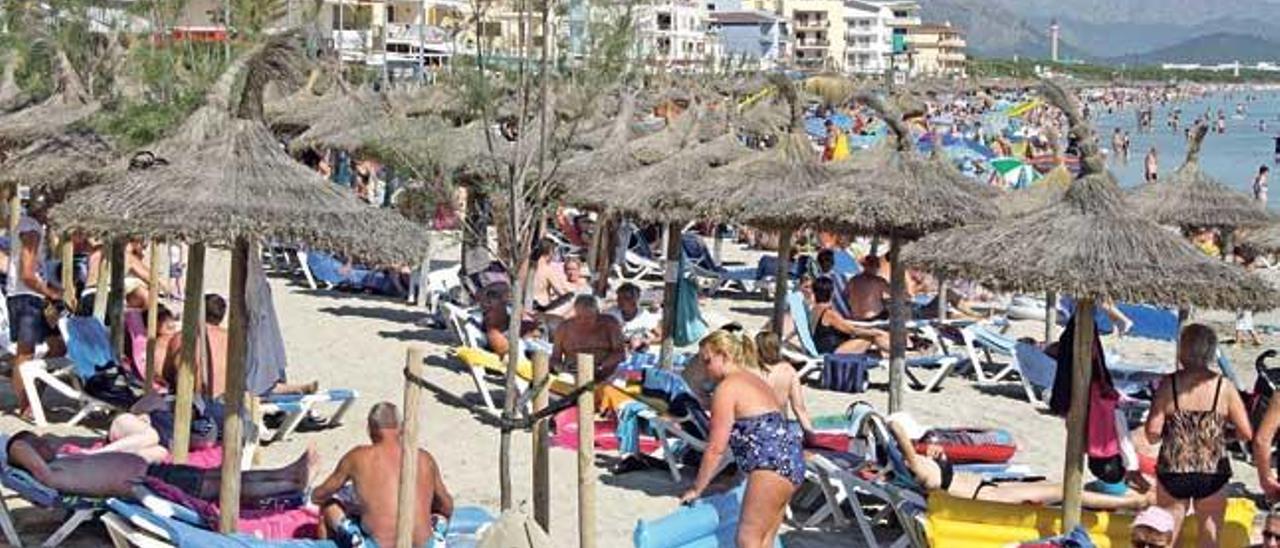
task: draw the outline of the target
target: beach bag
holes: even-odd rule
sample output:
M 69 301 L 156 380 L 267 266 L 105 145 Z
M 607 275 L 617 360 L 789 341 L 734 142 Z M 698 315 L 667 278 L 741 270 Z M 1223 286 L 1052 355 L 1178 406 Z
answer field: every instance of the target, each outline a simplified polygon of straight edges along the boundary
M 861 393 L 867 391 L 867 371 L 874 364 L 868 356 L 857 354 L 828 354 L 823 357 L 823 364 L 821 385 L 823 389 L 849 393 Z
M 1058 341 L 1057 364 L 1049 405 L 1050 411 L 1057 416 L 1066 418 L 1071 402 L 1074 328 L 1076 316 L 1072 315 Z M 1095 323 L 1092 356 L 1092 383 L 1102 383 L 1104 388 L 1114 391 L 1114 386 L 1110 373 L 1106 368 L 1103 351 L 1097 326 Z

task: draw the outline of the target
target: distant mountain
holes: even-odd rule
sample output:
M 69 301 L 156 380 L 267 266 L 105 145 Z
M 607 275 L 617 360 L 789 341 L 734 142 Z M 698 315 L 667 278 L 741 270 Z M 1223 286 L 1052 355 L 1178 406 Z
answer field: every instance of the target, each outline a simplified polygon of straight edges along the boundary
M 1108 59 L 1111 63 L 1150 64 L 1173 62 L 1200 63 L 1205 64 L 1238 61 L 1243 63 L 1272 62 L 1280 62 L 1280 43 L 1255 36 L 1229 33 L 1216 33 L 1203 36 L 1198 36 L 1175 44 L 1143 53 L 1120 56 Z
M 1030 24 L 1016 14 L 988 0 L 922 0 L 922 16 L 928 22 L 942 23 L 948 22 L 965 32 L 970 54 L 974 56 L 1004 58 L 1014 57 L 1033 58 L 1049 58 L 1050 46 L 1047 28 L 1038 28 Z M 1067 39 L 1060 43 L 1060 54 L 1068 58 L 1080 58 L 1088 56 L 1087 52 L 1072 45 Z

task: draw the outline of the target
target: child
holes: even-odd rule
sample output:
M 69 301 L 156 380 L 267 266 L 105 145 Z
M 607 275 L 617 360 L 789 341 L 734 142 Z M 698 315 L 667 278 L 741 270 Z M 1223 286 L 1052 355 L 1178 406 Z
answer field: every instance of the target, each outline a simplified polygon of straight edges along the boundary
M 1131 545 L 1135 548 L 1166 548 L 1172 546 L 1174 520 L 1172 515 L 1166 510 L 1157 506 L 1151 506 L 1139 513 L 1134 520 L 1131 533 Z

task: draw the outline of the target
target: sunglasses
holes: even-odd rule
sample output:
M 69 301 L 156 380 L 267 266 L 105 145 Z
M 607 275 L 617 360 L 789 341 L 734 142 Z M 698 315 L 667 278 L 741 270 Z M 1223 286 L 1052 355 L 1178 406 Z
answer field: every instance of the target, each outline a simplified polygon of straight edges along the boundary
M 1264 531 L 1262 534 L 1262 538 L 1264 542 L 1273 542 L 1280 541 L 1280 532 Z

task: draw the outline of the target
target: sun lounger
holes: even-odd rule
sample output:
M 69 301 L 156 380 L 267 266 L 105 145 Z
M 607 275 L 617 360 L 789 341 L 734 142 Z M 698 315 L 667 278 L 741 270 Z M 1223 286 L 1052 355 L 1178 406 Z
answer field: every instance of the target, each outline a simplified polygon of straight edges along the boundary
M 56 490 L 40 482 L 27 472 L 9 466 L 7 454 L 8 436 L 0 434 L 0 484 L 5 490 L 14 492 L 23 499 L 40 508 L 59 509 L 66 512 L 67 517 L 59 528 L 40 544 L 46 547 L 58 546 L 82 524 L 90 519 L 102 509 L 102 501 L 98 499 L 63 495 Z M 20 547 L 24 545 L 17 533 L 6 497 L 0 492 L 0 529 L 9 545 Z
M 76 385 L 96 368 L 107 365 L 106 363 L 92 363 L 77 363 L 75 359 L 83 349 L 86 356 L 113 356 L 105 327 L 96 318 L 88 317 L 61 318 L 58 325 L 71 357 L 33 359 L 19 365 L 26 394 L 31 406 L 34 423 L 38 426 L 47 426 L 45 406 L 41 398 L 39 385 L 43 384 L 75 402 L 79 408 L 67 424 L 75 425 L 94 412 L 105 412 L 112 409 L 111 405 L 88 394 Z M 72 321 L 77 322 L 78 326 L 71 326 Z
M 318 393 L 305 395 L 268 395 L 261 398 L 261 410 L 263 414 L 283 413 L 285 417 L 280 427 L 270 432 L 263 425 L 261 432 L 271 435 L 268 441 L 273 442 L 284 440 L 294 433 L 305 418 L 311 415 L 312 411 L 321 405 L 328 404 L 336 405 L 337 409 L 327 420 L 327 424 L 331 426 L 341 424 L 341 420 L 358 398 L 358 392 L 350 389 L 334 389 Z
M 799 349 L 795 350 L 790 346 L 784 346 L 782 353 L 787 359 L 799 363 L 798 374 L 802 380 L 821 371 L 824 356 L 818 352 L 809 329 L 810 324 L 808 310 L 799 292 L 791 292 L 787 300 Z M 906 373 L 909 386 L 912 390 L 924 392 L 935 390 L 960 361 L 957 357 L 946 354 L 906 358 Z M 927 321 L 911 321 L 906 324 L 908 329 L 921 330 L 937 344 L 937 337 Z M 934 372 L 928 379 L 917 376 L 916 372 L 921 370 L 930 370 Z M 887 365 L 888 359 L 882 359 L 877 363 Z M 942 348 L 939 342 L 934 348 Z
M 979 384 L 991 384 L 999 382 L 1018 371 L 1014 353 L 1017 341 L 982 324 L 975 323 L 960 329 L 961 336 L 969 364 Z M 995 356 L 1001 356 L 1010 360 L 1002 365 L 996 361 Z M 996 371 L 990 372 L 989 367 Z
M 634 283 L 644 279 L 662 278 L 663 274 L 663 265 L 657 261 L 630 250 L 626 250 L 613 267 L 614 274 L 625 281 Z
M 806 461 L 806 472 L 814 476 L 816 481 L 829 486 L 830 498 L 820 511 L 810 516 L 808 523 L 818 523 L 830 515 L 838 523 L 848 520 L 843 514 L 843 508 L 848 507 L 853 513 L 854 522 L 862 536 L 863 545 L 874 548 L 889 546 L 894 548 L 912 546 L 925 546 L 914 539 L 912 523 L 920 519 L 925 507 L 924 499 L 917 493 L 889 483 L 864 479 L 856 473 L 862 462 L 852 455 L 844 454 L 844 461 L 832 454 L 812 453 Z M 902 524 L 902 532 L 885 545 L 878 540 L 873 529 L 892 523 Z
M 440 303 L 444 312 L 451 330 L 458 339 L 461 346 L 453 349 L 453 355 L 461 361 L 469 373 L 486 408 L 495 412 L 499 410 L 488 383 L 485 379 L 486 374 L 504 377 L 506 369 L 506 361 L 502 358 L 486 349 L 482 343 L 483 335 L 471 319 L 468 311 L 450 303 Z M 530 384 L 533 380 L 533 369 L 530 361 L 522 357 L 516 370 L 517 409 L 525 410 L 531 402 L 534 395 L 530 389 Z M 570 394 L 577 382 L 572 376 L 560 373 L 552 373 L 547 388 L 554 394 Z

